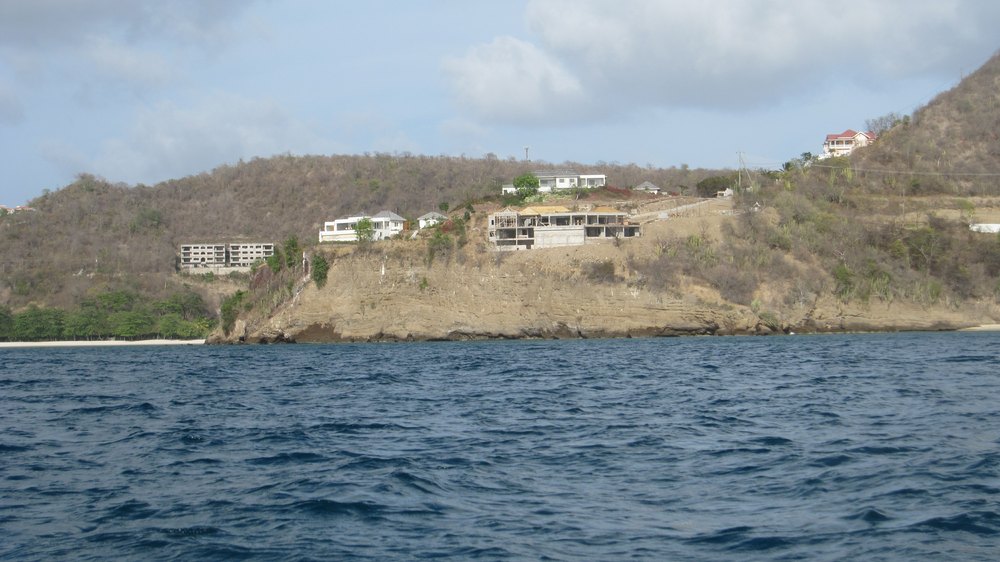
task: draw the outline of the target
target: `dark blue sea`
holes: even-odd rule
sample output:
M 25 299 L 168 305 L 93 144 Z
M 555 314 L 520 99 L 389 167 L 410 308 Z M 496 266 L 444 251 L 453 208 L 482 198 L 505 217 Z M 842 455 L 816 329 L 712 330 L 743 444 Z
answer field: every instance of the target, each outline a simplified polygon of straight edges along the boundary
M 7 560 L 413 560 L 433 558 L 497 560 L 993 560 L 1000 558 L 1000 333 L 921 333 L 915 334 L 272 346 L 0 349 L 0 558 Z

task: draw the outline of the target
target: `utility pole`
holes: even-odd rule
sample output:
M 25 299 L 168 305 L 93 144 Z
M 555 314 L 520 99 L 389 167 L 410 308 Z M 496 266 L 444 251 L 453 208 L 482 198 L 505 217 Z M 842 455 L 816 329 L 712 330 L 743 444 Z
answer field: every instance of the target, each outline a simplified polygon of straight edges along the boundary
M 752 191 L 755 186 L 750 172 L 747 168 L 743 152 L 737 152 L 739 163 L 739 168 L 737 184 L 737 192 L 741 192 L 743 188 L 742 183 L 743 175 L 746 174 L 747 184 L 747 189 Z
M 738 193 L 742 192 L 742 174 L 744 162 L 742 152 L 737 151 L 737 154 L 740 165 L 738 173 L 736 191 Z
M 525 161 L 529 161 L 530 163 L 529 154 L 528 156 L 529 152 L 530 146 L 526 146 L 524 147 L 525 155 Z

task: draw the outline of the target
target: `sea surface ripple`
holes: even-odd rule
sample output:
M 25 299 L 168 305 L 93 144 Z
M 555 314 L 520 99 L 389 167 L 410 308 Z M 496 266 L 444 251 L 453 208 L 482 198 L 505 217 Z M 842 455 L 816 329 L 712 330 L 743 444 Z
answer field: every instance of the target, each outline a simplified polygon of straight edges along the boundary
M 1000 341 L 998 333 L 927 333 L 874 335 L 270 346 L 18 349 L 0 350 L 0 558 L 10 560 L 202 559 L 367 560 L 459 559 L 514 560 L 995 560 L 1000 554 Z

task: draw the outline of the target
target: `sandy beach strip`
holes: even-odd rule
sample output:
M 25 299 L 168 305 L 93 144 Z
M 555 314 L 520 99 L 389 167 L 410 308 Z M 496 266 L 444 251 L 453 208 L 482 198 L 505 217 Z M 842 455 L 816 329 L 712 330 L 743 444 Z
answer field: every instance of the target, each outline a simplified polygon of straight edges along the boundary
M 126 340 L 106 340 L 84 341 L 51 341 L 29 342 L 0 342 L 0 348 L 36 348 L 59 347 L 103 347 L 126 346 L 153 346 L 176 345 L 200 345 L 205 343 L 205 339 L 191 340 L 181 340 L 153 339 L 151 340 L 138 340 L 134 341 Z
M 986 324 L 982 325 L 960 329 L 960 331 L 1000 331 L 1000 324 Z

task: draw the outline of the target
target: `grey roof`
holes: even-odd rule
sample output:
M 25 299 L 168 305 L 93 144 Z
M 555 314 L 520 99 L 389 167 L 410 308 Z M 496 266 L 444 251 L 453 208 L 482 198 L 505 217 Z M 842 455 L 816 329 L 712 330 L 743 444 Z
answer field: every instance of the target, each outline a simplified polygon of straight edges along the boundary
M 448 218 L 442 214 L 437 212 L 431 211 L 419 217 L 418 216 L 418 220 L 434 219 L 443 219 Z
M 557 169 L 553 170 L 538 170 L 531 173 L 537 177 L 558 177 L 575 176 L 579 176 L 579 174 L 573 170 L 563 169 Z
M 640 184 L 633 189 L 638 190 L 647 191 L 652 190 L 662 190 L 657 186 L 649 181 L 645 181 L 641 184 Z
M 400 221 L 404 221 L 405 219 L 397 214 L 390 211 L 385 210 L 376 214 L 373 218 L 385 218 L 391 220 Z

